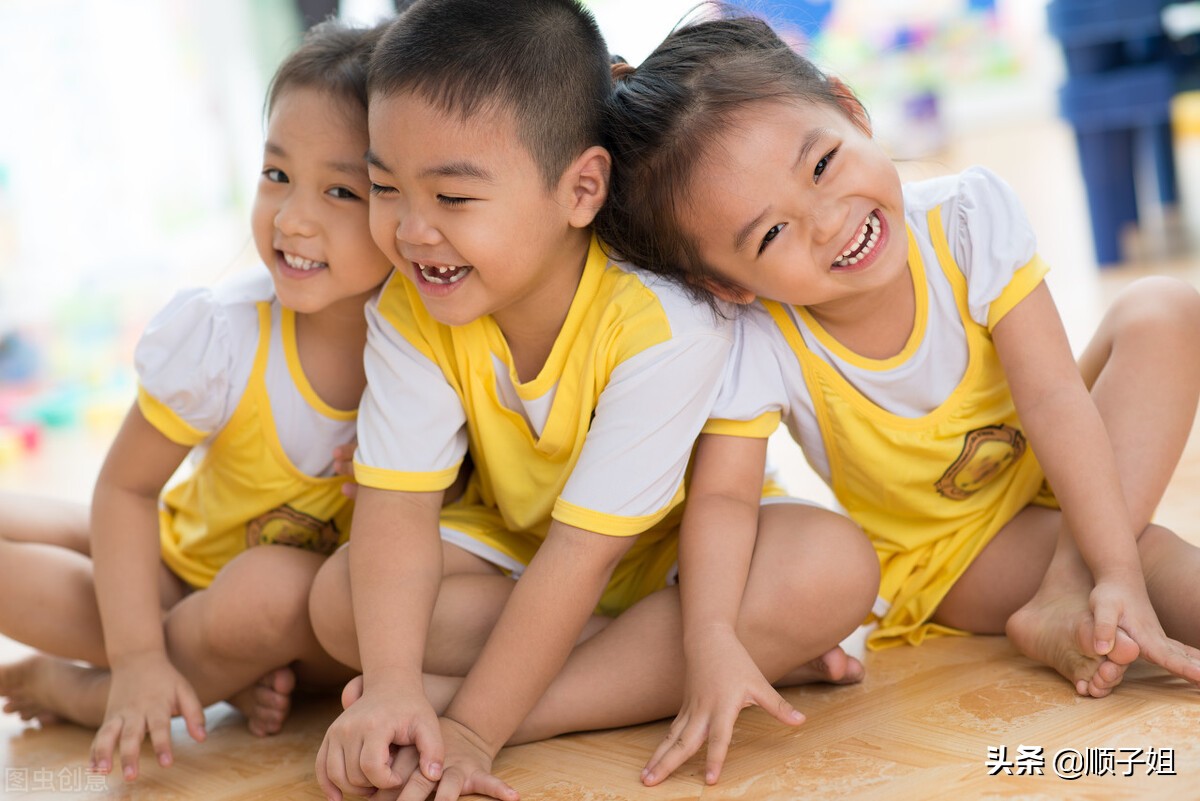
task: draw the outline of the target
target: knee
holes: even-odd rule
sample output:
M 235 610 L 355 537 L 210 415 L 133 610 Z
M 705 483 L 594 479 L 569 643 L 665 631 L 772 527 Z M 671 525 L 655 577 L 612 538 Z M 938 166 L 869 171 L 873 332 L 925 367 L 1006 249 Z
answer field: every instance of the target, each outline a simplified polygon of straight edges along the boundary
M 1165 337 L 1169 341 L 1175 339 L 1200 349 L 1200 292 L 1187 282 L 1169 276 L 1154 276 L 1138 280 L 1121 292 L 1112 307 L 1121 331 L 1137 333 L 1142 332 L 1150 334 L 1160 341 Z
M 272 654 L 284 661 L 290 661 L 290 653 L 311 638 L 308 616 L 309 589 L 318 564 L 316 555 L 285 546 L 263 546 L 246 552 L 228 564 L 205 593 L 201 636 L 206 649 L 215 655 L 243 659 L 247 653 Z
M 308 598 L 308 613 L 313 632 L 322 648 L 337 660 L 353 665 L 357 663 L 357 643 L 351 602 L 348 557 L 348 549 L 342 548 L 329 557 L 321 567 L 312 583 L 311 591 Z
M 749 610 L 752 616 L 773 629 L 773 635 L 790 641 L 807 642 L 812 639 L 815 626 L 827 632 L 830 647 L 851 633 L 863 622 L 877 598 L 880 578 L 878 559 L 867 537 L 855 523 L 842 515 L 825 510 L 806 519 L 805 531 L 797 536 L 789 549 L 772 559 L 772 568 L 765 572 L 764 593 L 755 593 L 761 603 Z

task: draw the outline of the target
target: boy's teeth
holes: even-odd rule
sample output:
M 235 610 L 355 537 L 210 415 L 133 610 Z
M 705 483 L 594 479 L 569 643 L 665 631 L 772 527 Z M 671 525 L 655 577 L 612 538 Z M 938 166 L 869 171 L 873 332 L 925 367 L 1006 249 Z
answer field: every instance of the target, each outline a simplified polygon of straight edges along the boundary
M 426 281 L 437 284 L 450 284 L 455 283 L 467 275 L 471 268 L 465 265 L 461 266 L 442 266 L 428 265 L 417 263 L 418 268 Z
M 840 267 L 851 266 L 866 258 L 871 253 L 879 238 L 879 229 L 880 221 L 873 211 L 864 222 L 856 238 L 832 265 Z
M 327 263 L 315 261 L 307 259 L 288 253 L 284 253 L 285 262 L 292 268 L 306 271 L 321 267 L 326 267 Z

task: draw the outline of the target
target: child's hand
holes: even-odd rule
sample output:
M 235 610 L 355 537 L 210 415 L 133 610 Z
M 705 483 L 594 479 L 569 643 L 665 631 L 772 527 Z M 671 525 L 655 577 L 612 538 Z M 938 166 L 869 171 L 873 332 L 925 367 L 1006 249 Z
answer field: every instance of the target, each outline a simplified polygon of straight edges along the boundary
M 401 760 L 393 758 L 392 746 L 415 746 L 419 756 L 420 771 L 434 781 L 442 776 L 443 745 L 436 714 L 419 686 L 415 691 L 385 682 L 380 686 L 365 686 L 362 696 L 342 713 L 329 728 L 317 754 L 316 773 L 318 783 L 329 798 L 339 801 L 344 795 L 370 795 L 375 787 L 381 790 L 400 787 L 410 778 L 411 765 L 406 769 Z
M 493 758 L 476 734 L 465 726 L 444 716 L 440 721 L 442 734 L 445 744 L 445 763 L 440 782 L 432 781 L 421 772 L 414 771 L 398 797 L 399 801 L 425 801 L 437 786 L 434 801 L 454 801 L 464 794 L 480 794 L 504 801 L 518 801 L 518 792 L 491 773 Z
M 682 709 L 670 727 L 668 735 L 655 751 L 642 773 L 643 784 L 651 786 L 663 781 L 707 742 L 705 777 L 706 784 L 717 783 L 740 710 L 756 704 L 786 725 L 797 726 L 806 719 L 770 685 L 731 629 L 710 634 L 688 654 L 688 673 Z
M 354 480 L 354 467 L 353 463 L 354 455 L 357 445 L 357 438 L 334 448 L 333 453 L 333 465 L 334 475 L 347 477 L 351 480 L 342 485 L 342 493 L 351 499 L 357 495 L 357 484 Z
M 203 708 L 190 684 L 162 653 L 143 656 L 131 661 L 112 671 L 108 701 L 104 721 L 94 737 L 91 753 L 91 768 L 104 775 L 111 771 L 114 750 L 119 746 L 124 779 L 130 782 L 138 777 L 140 747 L 145 737 L 149 735 L 160 766 L 169 766 L 173 760 L 170 738 L 170 720 L 175 715 L 183 715 L 189 734 L 199 743 L 206 737 Z
M 1168 637 L 1164 631 L 1148 596 L 1143 575 L 1140 570 L 1124 575 L 1104 578 L 1097 582 L 1089 598 L 1093 617 L 1093 647 L 1100 656 L 1108 655 L 1116 642 L 1118 626 L 1139 646 L 1141 656 L 1150 662 L 1194 684 L 1200 685 L 1200 651 Z

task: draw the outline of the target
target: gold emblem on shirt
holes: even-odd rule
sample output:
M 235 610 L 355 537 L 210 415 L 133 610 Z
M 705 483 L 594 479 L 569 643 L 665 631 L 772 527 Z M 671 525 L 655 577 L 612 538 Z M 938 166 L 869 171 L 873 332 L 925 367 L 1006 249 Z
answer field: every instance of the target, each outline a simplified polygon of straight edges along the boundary
M 328 555 L 336 549 L 339 538 L 338 527 L 333 520 L 322 520 L 285 505 L 270 511 L 249 522 L 246 528 L 246 547 L 272 544 L 292 546 Z
M 935 484 L 938 493 L 944 497 L 953 500 L 965 500 L 986 485 L 1024 454 L 1026 446 L 1025 438 L 1020 430 L 1002 424 L 975 429 L 966 434 L 960 455 Z

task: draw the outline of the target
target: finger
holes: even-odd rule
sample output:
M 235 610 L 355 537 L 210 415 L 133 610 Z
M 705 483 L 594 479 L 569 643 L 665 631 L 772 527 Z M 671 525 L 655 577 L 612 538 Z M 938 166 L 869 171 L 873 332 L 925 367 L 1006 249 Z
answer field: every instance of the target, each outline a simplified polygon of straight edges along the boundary
M 437 783 L 428 779 L 421 771 L 415 771 L 410 777 L 399 796 L 397 801 L 425 801 L 433 790 Z
M 91 764 L 92 770 L 107 775 L 112 769 L 112 756 L 117 744 L 122 728 L 122 724 L 120 718 L 109 718 L 97 732 L 93 740 L 91 758 Z
M 203 707 L 193 689 L 189 687 L 186 691 L 182 692 L 179 698 L 180 713 L 184 720 L 187 731 L 194 741 L 203 742 L 206 738 L 206 721 Z
M 456 801 L 463 792 L 463 786 L 464 782 L 460 770 L 456 769 L 452 769 L 445 772 L 437 787 L 437 791 L 434 801 Z
M 805 722 L 805 716 L 791 705 L 774 687 L 764 683 L 762 687 L 752 693 L 751 698 L 756 704 L 782 723 L 791 726 L 797 726 Z
M 519 795 L 516 790 L 492 774 L 477 771 L 464 785 L 461 791 L 466 793 L 481 794 L 503 801 L 518 801 Z M 439 787 L 438 801 L 442 799 L 441 788 Z M 445 796 L 452 801 L 458 796 Z M 445 787 L 445 780 L 441 785 Z
M 1200 683 L 1200 651 L 1163 635 L 1151 638 L 1144 638 L 1150 640 L 1142 645 L 1141 652 L 1146 659 L 1171 673 L 1192 683 Z
M 328 737 L 324 737 L 320 745 L 316 757 L 314 767 L 317 782 L 326 798 L 335 801 L 340 801 L 341 794 L 336 785 L 330 780 L 326 764 L 329 747 Z
M 400 785 L 402 781 L 393 776 L 391 747 L 392 741 L 390 735 L 371 735 L 363 742 L 358 761 L 347 759 L 348 778 L 357 786 L 372 786 L 380 788 L 394 787 Z
M 171 765 L 173 761 L 170 733 L 170 718 L 153 720 L 148 722 L 148 731 L 152 746 L 160 766 L 166 767 Z
M 716 784 L 719 778 L 732 736 L 736 715 L 724 719 L 720 718 L 715 720 L 710 728 L 706 751 L 705 782 L 710 785 Z
M 139 718 L 134 724 L 127 722 L 121 734 L 119 747 L 123 772 L 124 781 L 132 781 L 137 778 L 139 767 L 139 756 L 141 744 L 145 737 L 145 721 Z
M 1107 655 L 1112 648 L 1116 637 L 1116 630 L 1120 614 L 1119 606 L 1111 601 L 1102 599 L 1095 602 L 1092 609 L 1093 615 L 1092 647 L 1097 655 L 1102 656 Z
M 328 782 L 337 789 L 336 795 L 330 797 L 340 800 L 343 794 L 343 790 L 352 786 L 347 778 L 345 765 L 346 761 L 345 749 L 339 742 L 335 741 L 329 745 L 326 755 L 326 773 Z
M 435 720 L 417 720 L 413 734 L 413 741 L 419 752 L 421 772 L 429 779 L 436 782 L 442 778 L 444 755 L 444 745 L 439 724 Z
M 686 729 L 688 718 L 687 713 L 680 713 L 673 722 L 666 735 L 657 747 L 641 772 L 643 782 L 650 773 L 656 773 L 656 769 L 663 757 L 674 745 L 679 738 L 682 731 Z
M 399 749 L 392 759 L 392 775 L 399 777 L 401 785 L 406 782 L 419 767 L 419 750 L 414 746 L 407 746 Z
M 652 786 L 666 779 L 682 764 L 699 750 L 706 737 L 708 725 L 706 720 L 702 722 L 696 721 L 689 724 L 663 755 L 659 763 L 644 777 L 644 784 Z

